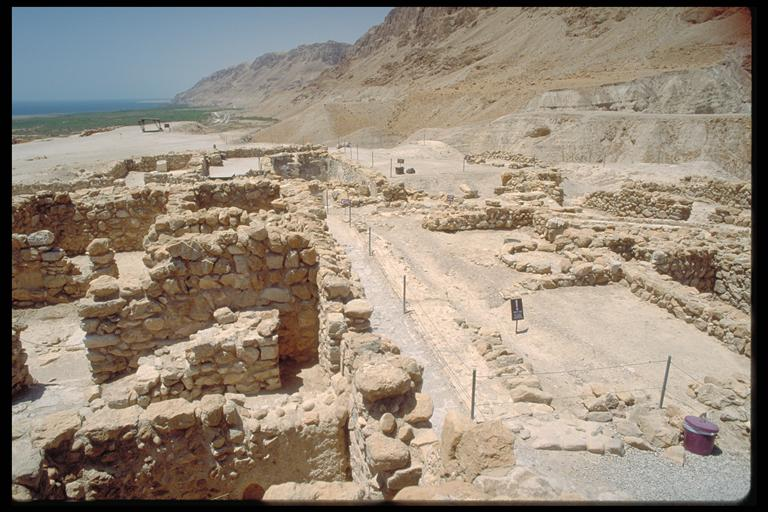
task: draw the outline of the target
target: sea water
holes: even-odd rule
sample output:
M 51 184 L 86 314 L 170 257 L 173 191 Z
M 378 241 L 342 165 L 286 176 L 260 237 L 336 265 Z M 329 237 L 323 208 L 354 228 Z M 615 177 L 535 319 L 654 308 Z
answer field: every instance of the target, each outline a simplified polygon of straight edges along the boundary
M 12 101 L 12 117 L 29 116 L 101 112 L 112 112 L 128 110 L 142 110 L 160 108 L 169 105 L 171 100 L 137 100 L 90 100 L 78 101 L 74 100 L 64 101 Z

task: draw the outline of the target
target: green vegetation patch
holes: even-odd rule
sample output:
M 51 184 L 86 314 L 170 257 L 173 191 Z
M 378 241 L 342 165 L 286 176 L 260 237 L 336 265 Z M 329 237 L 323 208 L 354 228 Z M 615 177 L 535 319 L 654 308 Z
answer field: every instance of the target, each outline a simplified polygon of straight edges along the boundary
M 163 123 L 167 122 L 190 121 L 203 123 L 208 120 L 211 112 L 237 109 L 208 108 L 194 107 L 179 107 L 169 106 L 160 108 L 141 110 L 128 110 L 112 112 L 87 113 L 45 116 L 25 117 L 12 119 L 12 136 L 26 139 L 73 135 L 86 130 L 110 127 L 129 126 L 137 126 L 140 118 L 157 118 Z

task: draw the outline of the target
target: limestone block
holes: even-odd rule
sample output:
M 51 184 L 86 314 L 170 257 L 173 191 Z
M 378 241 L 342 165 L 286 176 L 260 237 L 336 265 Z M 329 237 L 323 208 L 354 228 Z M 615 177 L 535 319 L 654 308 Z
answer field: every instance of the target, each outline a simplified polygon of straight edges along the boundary
M 370 463 L 372 472 L 376 473 L 404 468 L 410 464 L 410 452 L 407 446 L 398 440 L 386 436 L 377 432 L 371 435 L 365 442 L 367 455 L 370 457 Z
M 94 238 L 89 244 L 86 249 L 87 254 L 90 256 L 99 256 L 106 255 L 110 250 L 110 238 Z
M 118 296 L 120 289 L 118 281 L 114 277 L 106 275 L 102 275 L 91 281 L 86 296 L 89 297 L 94 297 L 101 300 L 108 300 L 118 298 Z
M 412 425 L 416 425 L 430 420 L 434 411 L 433 403 L 431 398 L 429 395 L 421 393 L 415 393 L 413 401 L 406 405 L 405 414 L 403 420 Z
M 32 247 L 51 246 L 55 239 L 54 235 L 51 231 L 45 230 L 41 230 L 27 235 L 27 244 Z
M 361 368 L 355 373 L 353 378 L 356 388 L 362 395 L 365 400 L 372 402 L 384 398 L 399 396 L 407 392 L 411 389 L 411 380 L 409 376 L 406 372 L 387 363 L 380 363 L 378 364 L 369 364 Z
M 463 434 L 456 447 L 455 453 L 457 461 L 463 472 L 469 479 L 473 479 L 485 469 L 503 466 L 510 466 L 515 464 L 514 445 L 515 437 L 511 430 L 504 426 L 500 419 L 475 425 Z
M 353 299 L 344 305 L 344 315 L 350 318 L 357 319 L 369 319 L 373 311 L 373 307 L 366 301 L 362 299 Z

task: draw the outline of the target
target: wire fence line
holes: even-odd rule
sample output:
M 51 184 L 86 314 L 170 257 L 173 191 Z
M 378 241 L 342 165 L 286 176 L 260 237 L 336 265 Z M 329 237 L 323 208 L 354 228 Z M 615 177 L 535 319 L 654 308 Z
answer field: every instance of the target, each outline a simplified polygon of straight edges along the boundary
M 436 347 L 434 343 L 429 342 L 429 336 L 425 327 L 418 316 L 410 316 L 414 322 L 414 325 L 422 338 L 426 341 L 429 348 L 435 358 L 441 363 L 442 369 L 449 377 L 450 384 L 460 401 L 464 403 L 468 410 L 470 409 L 471 397 L 461 384 L 463 379 L 455 372 L 453 365 L 449 364 L 443 353 Z M 383 266 L 380 266 L 388 284 L 392 290 L 395 296 L 400 296 L 400 294 L 392 282 Z M 431 322 L 429 316 L 424 314 L 422 309 L 422 315 Z M 356 236 L 360 239 L 359 232 Z M 354 229 L 352 233 L 358 233 Z M 463 363 L 459 357 L 458 361 Z M 376 238 L 381 238 L 378 234 Z
M 415 326 L 437 360 L 443 365 L 442 370 L 452 379 L 451 385 L 458 397 L 469 409 L 472 398 L 463 384 L 464 380 L 468 380 L 474 370 L 475 377 L 483 379 L 492 379 L 503 377 L 503 371 L 495 374 L 480 374 L 474 369 L 469 366 L 463 357 L 458 357 L 456 353 L 449 352 L 450 360 L 466 371 L 468 375 L 463 377 L 458 374 L 452 365 L 448 363 L 448 358 L 438 347 L 436 343 L 428 341 L 432 338 L 430 333 L 436 333 L 448 339 L 443 331 L 423 309 L 418 301 L 410 301 L 409 306 L 416 312 L 421 314 L 411 316 Z M 598 367 L 587 367 L 541 372 L 532 371 L 524 375 L 528 376 L 551 375 L 598 371 L 630 367 L 667 363 L 667 359 L 643 361 Z M 515 403 L 512 399 L 504 400 L 478 401 L 476 396 L 483 393 L 482 386 L 478 386 L 475 392 L 475 403 L 476 413 L 481 416 L 480 420 L 485 421 L 485 414 L 479 409 L 497 405 L 511 405 Z M 402 292 L 393 282 L 384 267 L 380 266 L 388 284 L 396 296 L 402 298 Z M 640 388 L 612 391 L 618 393 L 661 390 L 662 386 Z M 689 405 L 693 402 L 689 400 L 682 400 L 665 389 L 665 394 L 680 404 Z M 701 381 L 670 361 L 670 365 L 695 381 L 701 383 Z M 559 400 L 575 398 L 583 398 L 585 394 L 578 395 L 554 396 L 552 400 Z M 388 242 L 385 238 L 375 233 L 376 238 L 384 243 Z M 431 326 L 431 332 L 426 328 L 423 319 Z M 694 404 L 693 410 L 701 409 L 700 404 Z M 360 234 L 353 230 L 357 237 L 360 238 Z M 428 298 L 423 300 L 445 300 Z
M 511 399 L 504 401 L 488 401 L 476 402 L 476 405 L 493 405 L 506 404 L 508 405 L 520 403 L 521 402 L 515 402 Z M 658 386 L 656 387 L 644 388 L 640 388 L 625 390 L 619 390 L 613 392 L 615 393 L 625 393 L 629 392 L 644 391 L 659 390 L 662 388 Z M 574 398 L 584 398 L 587 394 L 581 394 L 579 395 L 555 396 L 551 399 L 555 400 Z
M 682 372 L 684 374 L 695 381 L 696 382 L 700 384 L 703 384 L 703 382 L 690 374 L 690 373 L 681 368 L 675 364 L 671 362 L 671 366 Z

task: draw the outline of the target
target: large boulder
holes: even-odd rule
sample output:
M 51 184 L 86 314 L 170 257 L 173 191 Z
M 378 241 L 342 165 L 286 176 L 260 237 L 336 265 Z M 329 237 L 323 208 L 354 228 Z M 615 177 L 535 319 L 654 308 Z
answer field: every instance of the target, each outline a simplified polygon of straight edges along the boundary
M 455 455 L 458 463 L 465 476 L 471 480 L 481 473 L 484 469 L 506 466 L 513 466 L 516 461 L 514 453 L 515 435 L 499 419 L 474 426 L 463 434 L 456 447 Z
M 32 439 L 36 445 L 45 450 L 57 448 L 65 439 L 72 439 L 73 435 L 79 428 L 81 424 L 81 419 L 76 411 L 63 411 L 48 415 L 41 419 L 37 424 L 32 433 Z
M 503 496 L 518 499 L 530 499 L 534 500 L 547 499 L 555 499 L 560 495 L 559 490 L 540 474 L 527 467 L 515 467 L 510 470 L 509 468 L 496 468 L 485 471 L 474 480 L 473 484 L 487 494 L 493 496 Z
M 474 424 L 471 419 L 461 412 L 456 410 L 449 410 L 444 419 L 441 437 L 440 446 L 441 455 L 444 463 L 455 458 L 455 450 L 463 434 L 467 431 L 471 429 Z
M 364 499 L 364 491 L 354 482 L 333 482 L 315 481 L 317 482 L 304 483 L 288 482 L 271 486 L 266 490 L 263 496 L 263 501 L 280 501 L 284 500 L 297 501 L 355 501 Z
M 150 404 L 142 415 L 142 419 L 149 420 L 156 428 L 172 430 L 180 430 L 190 428 L 196 423 L 195 410 L 194 404 L 182 398 L 176 398 Z
M 344 305 L 344 315 L 350 318 L 359 319 L 369 319 L 374 309 L 369 302 L 362 299 L 353 299 Z
M 549 405 L 553 399 L 552 395 L 542 390 L 525 386 L 518 386 L 509 391 L 510 396 L 514 402 L 522 402 L 539 403 Z
M 376 431 L 366 440 L 367 452 L 370 458 L 371 468 L 374 473 L 378 473 L 382 471 L 389 471 L 408 467 L 410 463 L 410 453 L 408 447 L 403 443 L 396 439 L 388 437 Z
M 429 421 L 434 411 L 433 401 L 429 395 L 421 393 L 415 393 L 413 399 L 406 406 L 405 410 L 404 421 L 412 425 L 417 425 Z
M 416 502 L 427 501 L 487 501 L 493 498 L 471 484 L 461 481 L 456 480 L 447 482 L 429 485 L 414 486 L 406 487 L 399 491 L 393 499 L 395 501 L 412 501 Z
M 50 231 L 46 230 L 42 230 L 29 234 L 27 237 L 27 243 L 32 247 L 51 246 L 55 239 L 54 234 Z
M 379 363 L 377 364 L 369 364 L 363 367 L 356 372 L 354 378 L 355 387 L 362 395 L 365 400 L 371 402 L 381 399 L 403 395 L 411 389 L 411 380 L 408 374 L 404 370 L 395 367 L 387 363 Z
M 102 275 L 91 281 L 87 292 L 87 296 L 96 298 L 102 301 L 106 300 L 115 299 L 117 298 L 120 290 L 118 280 L 111 276 L 107 275 Z

